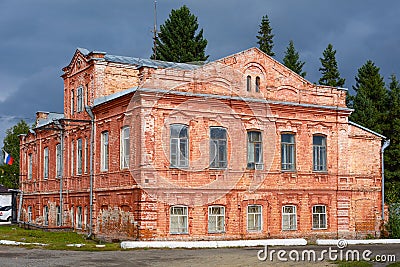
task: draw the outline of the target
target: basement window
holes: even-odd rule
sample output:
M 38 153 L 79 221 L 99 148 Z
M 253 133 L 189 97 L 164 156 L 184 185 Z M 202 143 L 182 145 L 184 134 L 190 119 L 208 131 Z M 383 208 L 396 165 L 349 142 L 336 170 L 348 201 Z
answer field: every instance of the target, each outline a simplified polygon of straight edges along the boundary
M 282 230 L 296 230 L 297 228 L 297 223 L 296 206 L 292 205 L 287 205 L 282 207 Z
M 208 232 L 211 233 L 221 233 L 225 231 L 225 207 L 221 206 L 210 206 L 208 209 Z
M 188 208 L 185 206 L 172 206 L 170 210 L 170 233 L 173 234 L 187 234 L 188 232 Z

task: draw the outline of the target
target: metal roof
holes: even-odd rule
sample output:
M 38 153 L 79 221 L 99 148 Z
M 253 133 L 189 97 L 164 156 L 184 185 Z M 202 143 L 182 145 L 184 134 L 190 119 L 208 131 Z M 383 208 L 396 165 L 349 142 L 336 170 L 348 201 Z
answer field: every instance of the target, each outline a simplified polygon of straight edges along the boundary
M 64 117 L 64 114 L 60 113 L 48 112 L 48 115 L 46 119 L 39 119 L 37 123 L 36 128 L 39 128 L 52 123 L 56 120 L 65 118 Z
M 184 63 L 169 62 L 165 61 L 147 59 L 131 57 L 123 56 L 111 55 L 107 55 L 107 54 L 104 56 L 104 60 L 111 62 L 118 63 L 135 65 L 139 67 L 163 68 L 174 68 L 186 70 L 192 70 L 196 69 L 200 66 L 199 65 Z

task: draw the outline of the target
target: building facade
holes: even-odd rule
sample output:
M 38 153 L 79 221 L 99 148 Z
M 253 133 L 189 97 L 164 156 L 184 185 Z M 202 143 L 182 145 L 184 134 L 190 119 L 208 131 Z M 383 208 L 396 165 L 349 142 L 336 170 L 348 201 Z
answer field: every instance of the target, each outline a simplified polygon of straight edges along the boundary
M 381 149 L 385 137 L 347 120 L 352 111 L 345 106 L 346 89 L 315 85 L 296 74 L 254 47 L 219 60 L 204 64 L 183 64 L 110 55 L 106 53 L 77 49 L 69 65 L 64 68 L 64 114 L 38 112 L 36 128 L 21 138 L 20 168 L 23 197 L 21 221 L 50 228 L 65 227 L 111 239 L 158 240 L 193 240 L 306 237 L 312 239 L 318 237 L 362 237 L 368 235 L 378 236 L 380 232 L 382 206 Z

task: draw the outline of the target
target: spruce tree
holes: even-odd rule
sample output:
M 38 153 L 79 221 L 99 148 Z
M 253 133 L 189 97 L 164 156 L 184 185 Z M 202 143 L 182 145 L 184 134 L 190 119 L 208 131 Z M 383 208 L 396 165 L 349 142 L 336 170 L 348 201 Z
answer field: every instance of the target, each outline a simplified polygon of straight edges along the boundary
M 299 60 L 299 53 L 298 53 L 295 48 L 292 39 L 289 43 L 288 47 L 286 48 L 285 55 L 283 59 L 283 61 L 284 65 L 290 69 L 303 77 L 307 76 L 306 75 L 306 71 L 305 73 L 302 69 L 305 63 Z
M 379 72 L 380 69 L 369 59 L 362 67 L 358 69 L 358 73 L 356 77 L 356 84 L 353 88 L 357 94 L 351 98 L 353 98 L 353 107 L 355 111 L 351 114 L 350 119 L 356 123 L 360 124 L 372 130 L 382 134 L 385 128 L 384 122 L 386 115 L 387 92 L 383 78 Z
M 160 27 L 160 31 L 156 40 L 156 50 L 153 46 L 153 54 L 150 58 L 164 61 L 179 62 L 185 62 L 204 61 L 209 57 L 205 55 L 205 49 L 207 45 L 207 40 L 203 38 L 203 28 L 196 34 L 199 26 L 197 21 L 197 17 L 190 12 L 189 8 L 184 5 L 180 9 L 174 10 L 173 8 L 168 18 Z
M 386 149 L 385 154 L 385 176 L 387 177 L 387 181 L 391 181 L 395 180 L 400 181 L 400 84 L 398 80 L 394 74 L 391 74 L 388 95 L 387 107 L 386 128 L 384 132 L 384 135 L 391 140 L 390 146 Z
M 273 45 L 273 40 L 274 34 L 272 34 L 272 28 L 270 27 L 270 23 L 269 19 L 267 15 L 266 15 L 262 17 L 261 25 L 260 23 L 258 34 L 260 34 L 256 36 L 258 40 L 257 44 L 259 44 L 259 47 L 262 51 L 270 56 L 274 56 L 276 54 L 272 51 Z
M 320 58 L 321 63 L 322 67 L 318 69 L 322 73 L 322 77 L 319 80 L 319 84 L 324 85 L 326 85 L 336 87 L 343 87 L 345 82 L 345 79 L 340 77 L 340 73 L 339 73 L 336 59 L 335 54 L 336 56 L 336 50 L 334 50 L 332 44 L 329 44 L 327 48 L 324 50 L 323 54 L 323 58 Z

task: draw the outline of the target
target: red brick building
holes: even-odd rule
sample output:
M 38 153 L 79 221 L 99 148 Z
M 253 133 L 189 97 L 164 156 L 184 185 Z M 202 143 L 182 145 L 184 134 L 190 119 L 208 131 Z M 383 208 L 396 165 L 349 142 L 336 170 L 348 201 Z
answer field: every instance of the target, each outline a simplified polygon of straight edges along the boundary
M 296 74 L 255 47 L 207 64 L 182 64 L 111 55 L 79 48 L 68 66 L 64 68 L 64 114 L 37 112 L 37 127 L 21 139 L 21 189 L 23 193 L 21 221 L 47 227 L 70 227 L 83 232 L 109 238 L 152 240 L 158 239 L 193 240 L 287 237 L 361 237 L 368 234 L 379 235 L 381 220 L 381 148 L 384 137 L 347 120 L 352 111 L 345 105 L 346 89 L 315 85 Z

